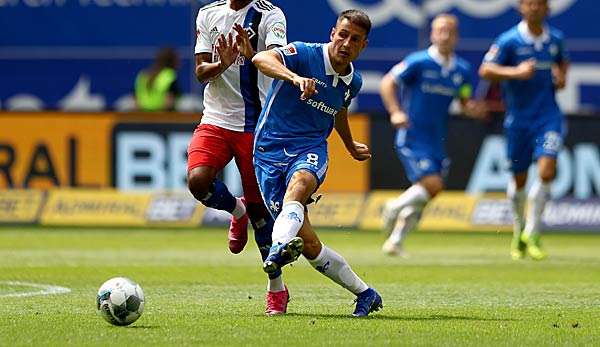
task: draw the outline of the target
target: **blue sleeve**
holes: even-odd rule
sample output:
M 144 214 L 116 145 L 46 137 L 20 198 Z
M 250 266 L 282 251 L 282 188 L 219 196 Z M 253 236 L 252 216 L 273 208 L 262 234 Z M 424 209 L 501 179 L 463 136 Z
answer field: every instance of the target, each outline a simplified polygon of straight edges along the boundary
M 510 65 L 510 50 L 511 45 L 509 40 L 503 37 L 499 37 L 495 42 L 490 48 L 486 54 L 484 58 L 484 62 L 489 62 L 494 63 L 500 65 Z
M 296 41 L 284 46 L 273 49 L 278 53 L 279 53 L 286 67 L 293 72 L 297 72 L 301 65 L 303 59 L 306 59 L 307 55 L 307 46 L 302 42 Z
M 405 59 L 396 65 L 391 69 L 389 73 L 391 74 L 398 85 L 406 84 L 407 85 L 412 84 L 416 79 L 418 75 L 419 69 L 419 62 L 415 55 L 410 55 Z
M 470 65 L 466 61 L 463 65 L 462 72 L 463 76 L 463 80 L 459 88 L 457 97 L 461 99 L 471 99 L 473 96 L 473 89 L 475 77 L 472 69 Z

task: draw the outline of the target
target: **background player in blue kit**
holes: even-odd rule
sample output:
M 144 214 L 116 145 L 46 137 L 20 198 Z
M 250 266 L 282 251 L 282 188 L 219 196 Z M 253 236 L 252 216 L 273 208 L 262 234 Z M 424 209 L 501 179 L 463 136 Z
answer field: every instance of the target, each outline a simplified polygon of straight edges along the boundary
M 454 15 L 440 14 L 431 22 L 431 45 L 428 49 L 414 53 L 398 64 L 383 78 L 381 85 L 381 94 L 384 104 L 390 115 L 390 121 L 397 130 L 395 144 L 397 153 L 405 169 L 406 174 L 413 185 L 397 198 L 387 202 L 382 213 L 384 224 L 390 234 L 382 248 L 387 255 L 404 255 L 402 243 L 409 232 L 417 226 L 424 206 L 443 189 L 445 173 L 449 164 L 445 149 L 445 140 L 447 133 L 448 110 L 453 98 L 459 98 L 464 112 L 469 116 L 480 118 L 485 117 L 485 108 L 482 102 L 470 100 L 472 92 L 472 74 L 470 66 L 466 61 L 453 54 L 458 37 L 458 20 Z M 401 103 L 397 98 L 398 88 L 402 92 Z
M 540 247 L 540 232 L 541 216 L 550 192 L 550 185 L 556 174 L 556 158 L 562 146 L 564 131 L 563 123 L 564 119 L 555 99 L 555 91 L 564 87 L 568 68 L 568 56 L 563 47 L 563 36 L 561 32 L 545 24 L 545 19 L 549 12 L 548 0 L 520 0 L 520 10 L 523 20 L 517 25 L 501 35 L 487 53 L 479 72 L 483 78 L 494 81 L 502 81 L 503 95 L 507 110 L 504 127 L 507 139 L 507 148 L 513 180 L 509 183 L 507 194 L 513 205 L 514 219 L 514 236 L 511 245 L 511 256 L 515 259 L 520 259 L 527 253 L 534 259 L 542 259 L 547 255 Z M 526 222 L 524 228 L 524 189 L 527 179 L 527 170 L 533 160 L 537 160 L 539 178 L 530 189 L 528 196 L 529 205 Z
M 367 15 L 357 10 L 347 10 L 340 15 L 330 35 L 331 42 L 327 44 L 311 44 L 296 42 L 284 47 L 259 53 L 252 59 L 256 67 L 266 75 L 275 78 L 259 120 L 255 136 L 254 159 L 256 174 L 264 201 L 276 220 L 273 229 L 273 245 L 264 264 L 264 270 L 270 273 L 295 260 L 302 253 L 313 267 L 357 296 L 357 303 L 353 316 L 366 316 L 382 307 L 382 299 L 374 289 L 368 287 L 352 270 L 344 258 L 321 243 L 311 226 L 305 208 L 311 196 L 323 182 L 328 166 L 327 139 L 334 127 L 351 155 L 357 160 L 362 161 L 371 158 L 370 150 L 366 145 L 353 141 L 347 118 L 347 107 L 360 90 L 362 83 L 361 76 L 354 70 L 352 62 L 366 46 L 371 23 Z

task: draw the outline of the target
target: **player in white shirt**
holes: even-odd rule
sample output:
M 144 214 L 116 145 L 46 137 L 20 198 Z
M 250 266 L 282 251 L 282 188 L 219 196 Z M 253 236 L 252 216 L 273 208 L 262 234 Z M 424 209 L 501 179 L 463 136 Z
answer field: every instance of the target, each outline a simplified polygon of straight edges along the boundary
M 255 239 L 264 261 L 270 248 L 273 221 L 262 200 L 253 168 L 253 135 L 271 80 L 256 69 L 251 60 L 257 52 L 286 45 L 286 20 L 282 11 L 265 0 L 229 0 L 214 2 L 200 9 L 196 21 L 195 74 L 200 82 L 207 83 L 204 94 L 204 110 L 202 119 L 194 133 L 188 148 L 188 187 L 193 196 L 206 206 L 226 211 L 233 215 L 228 236 L 230 252 L 237 253 L 242 251 L 247 241 L 248 219 L 255 229 Z M 266 314 L 271 315 L 285 313 L 289 296 L 280 272 L 269 275 Z M 244 198 L 234 198 L 222 181 L 217 179 L 217 174 L 234 158 L 241 175 Z

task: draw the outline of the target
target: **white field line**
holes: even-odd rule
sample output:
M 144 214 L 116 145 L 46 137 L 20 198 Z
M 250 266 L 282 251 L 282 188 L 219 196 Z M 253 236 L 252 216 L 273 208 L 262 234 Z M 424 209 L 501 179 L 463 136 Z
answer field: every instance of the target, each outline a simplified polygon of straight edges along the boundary
M 24 292 L 14 293 L 10 293 L 4 294 L 0 291 L 0 298 L 13 297 L 25 297 L 41 295 L 48 295 L 68 293 L 71 292 L 71 289 L 64 287 L 57 286 L 45 284 L 31 283 L 27 282 L 11 281 L 0 281 L 0 285 L 16 286 L 33 288 L 38 290 Z

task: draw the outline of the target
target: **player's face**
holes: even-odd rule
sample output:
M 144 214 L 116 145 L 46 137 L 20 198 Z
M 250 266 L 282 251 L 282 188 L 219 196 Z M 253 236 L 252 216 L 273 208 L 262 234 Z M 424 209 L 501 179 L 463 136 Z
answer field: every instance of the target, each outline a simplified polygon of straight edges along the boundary
M 549 12 L 548 0 L 520 0 L 520 11 L 523 18 L 526 22 L 542 23 Z
M 455 21 L 445 18 L 437 18 L 432 24 L 431 37 L 431 41 L 434 45 L 438 47 L 440 53 L 445 54 L 449 54 L 453 52 L 455 48 L 458 38 L 458 34 L 457 25 Z
M 343 19 L 332 31 L 330 37 L 333 50 L 333 54 L 330 58 L 337 64 L 342 65 L 348 64 L 356 59 L 368 43 L 366 31 L 363 28 L 352 23 L 347 19 Z

